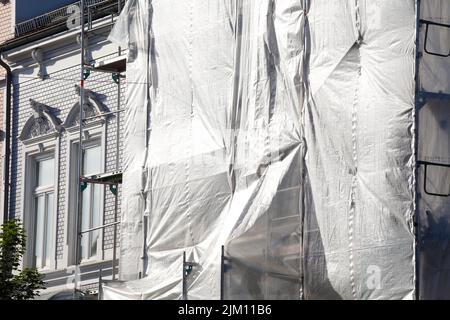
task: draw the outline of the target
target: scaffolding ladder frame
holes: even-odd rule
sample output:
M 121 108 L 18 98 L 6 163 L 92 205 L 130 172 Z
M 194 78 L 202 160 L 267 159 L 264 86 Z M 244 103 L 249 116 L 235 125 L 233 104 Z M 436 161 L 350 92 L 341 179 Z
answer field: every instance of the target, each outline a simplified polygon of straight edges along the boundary
M 76 232 L 75 265 L 77 271 L 82 261 L 81 252 L 81 241 L 83 234 L 91 233 L 98 230 L 102 230 L 102 237 L 104 237 L 104 229 L 113 227 L 113 246 L 112 269 L 112 280 L 114 281 L 116 277 L 117 261 L 117 226 L 121 223 L 118 220 L 118 187 L 122 182 L 122 171 L 119 170 L 120 160 L 119 148 L 120 142 L 120 114 L 125 110 L 121 108 L 121 78 L 124 77 L 121 70 L 103 70 L 100 68 L 96 68 L 86 63 L 86 54 L 85 56 L 87 33 L 92 30 L 92 19 L 91 6 L 86 6 L 86 0 L 80 0 L 80 53 L 81 57 L 80 66 L 80 86 L 79 135 L 77 167 L 77 189 Z M 103 117 L 112 114 L 116 114 L 116 137 L 115 170 L 112 172 L 102 173 L 87 177 L 83 176 L 83 128 L 86 121 L 99 117 Z M 111 73 L 114 81 L 117 85 L 117 110 L 100 114 L 92 117 L 83 118 L 83 111 L 85 103 L 85 81 L 92 71 L 104 72 Z M 114 195 L 114 219 L 112 223 L 105 224 L 84 230 L 81 230 L 82 218 L 82 193 L 88 184 L 92 184 L 109 185 L 109 189 Z M 74 295 L 75 300 L 81 292 L 81 276 L 79 280 L 75 276 Z M 124 0 L 117 0 L 117 13 L 120 14 Z M 111 15 L 111 23 L 105 27 L 112 27 L 114 24 L 114 12 Z M 102 270 L 100 270 L 99 285 L 99 293 L 101 292 Z M 118 56 L 123 55 L 120 45 L 118 48 Z

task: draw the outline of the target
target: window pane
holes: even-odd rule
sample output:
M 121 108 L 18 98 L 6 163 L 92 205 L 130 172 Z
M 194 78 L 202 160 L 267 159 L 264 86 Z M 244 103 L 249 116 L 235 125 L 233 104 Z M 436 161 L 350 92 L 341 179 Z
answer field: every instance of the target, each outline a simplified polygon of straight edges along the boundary
M 91 202 L 91 198 L 90 196 L 92 185 L 88 184 L 86 189 L 82 193 L 82 217 L 81 230 L 83 231 L 87 230 L 91 228 L 90 210 Z M 82 258 L 84 259 L 89 258 L 89 243 L 90 233 L 84 233 L 81 240 L 82 252 Z
M 53 185 L 54 183 L 54 158 L 50 158 L 43 160 L 37 161 L 37 186 L 46 186 Z
M 100 196 L 102 187 L 98 185 L 88 184 L 87 188 L 82 192 L 82 230 L 85 230 L 99 226 L 101 214 L 100 210 L 101 206 L 101 200 Z M 101 147 L 97 145 L 98 146 L 88 147 L 84 149 L 83 158 L 83 175 L 87 176 L 95 174 L 101 173 L 102 169 L 101 156 Z M 101 230 L 96 230 L 82 235 L 82 259 L 88 259 L 97 255 L 97 246 L 98 240 L 101 234 Z
M 81 237 L 81 256 L 82 260 L 88 259 L 89 257 L 89 233 L 84 233 Z
M 46 220 L 47 218 L 46 239 L 46 265 L 49 266 L 51 262 L 52 257 L 54 257 L 54 242 L 53 238 L 54 230 L 54 221 L 53 202 L 54 198 L 53 193 L 49 193 L 48 195 L 47 193 L 47 215 Z
M 93 194 L 92 205 L 92 215 L 93 213 L 92 222 L 92 227 L 96 227 L 100 226 L 101 214 L 100 210 L 101 206 L 101 199 L 100 197 L 101 187 L 100 185 L 96 185 L 94 186 L 93 187 L 93 191 L 92 196 Z M 91 255 L 93 256 L 97 254 L 97 246 L 98 240 L 100 236 L 100 230 L 97 230 L 92 233 L 91 248 Z
M 43 264 L 43 258 L 44 260 L 43 253 L 44 237 L 45 229 L 44 231 L 45 221 L 45 196 L 40 196 L 36 198 L 36 228 L 35 249 L 36 267 L 40 268 Z
M 89 175 L 101 173 L 101 148 L 100 146 L 96 146 L 94 147 L 86 148 L 84 151 L 83 162 L 83 167 L 84 175 Z
M 97 255 L 97 244 L 100 232 L 101 231 L 97 230 L 92 233 L 91 244 L 91 249 L 90 256 L 92 257 Z
M 100 210 L 101 206 L 101 187 L 100 185 L 96 185 L 92 187 L 94 188 L 93 192 L 92 207 L 93 219 L 93 223 L 92 227 L 96 227 L 100 225 L 100 220 L 101 214 Z

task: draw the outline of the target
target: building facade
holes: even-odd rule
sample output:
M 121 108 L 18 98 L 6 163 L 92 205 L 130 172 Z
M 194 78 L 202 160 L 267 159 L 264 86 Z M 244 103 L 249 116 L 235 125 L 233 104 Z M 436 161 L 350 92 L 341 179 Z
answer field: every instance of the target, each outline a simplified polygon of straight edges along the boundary
M 121 119 L 120 114 L 124 101 L 126 86 L 123 79 L 126 52 L 106 40 L 119 9 L 118 1 L 88 1 L 88 7 L 96 18 L 89 21 L 85 39 L 85 65 L 90 67 L 85 73 L 85 94 L 81 134 L 82 154 L 79 154 L 80 132 L 80 76 L 81 62 L 79 28 L 70 24 L 77 7 L 77 2 L 40 16 L 15 24 L 16 36 L 0 45 L 3 59 L 11 67 L 13 74 L 11 129 L 11 151 L 9 216 L 21 219 L 27 231 L 27 249 L 22 265 L 35 267 L 45 274 L 46 289 L 42 297 L 47 297 L 59 291 L 72 290 L 75 281 L 79 284 L 83 294 L 96 293 L 100 278 L 112 279 L 114 245 L 118 248 L 120 225 L 114 223 L 120 220 L 120 186 L 115 184 L 86 182 L 88 177 L 98 177 L 121 171 Z M 78 161 L 82 161 L 82 176 L 87 179 L 81 183 L 82 206 L 78 209 Z M 45 15 L 59 18 L 60 23 L 38 23 L 46 20 Z M 42 26 L 27 33 L 24 27 L 31 22 Z M 84 232 L 77 242 L 77 219 L 79 213 L 81 225 L 79 231 Z M 81 264 L 77 263 L 77 243 L 80 243 Z M 13 3 L 1 4 L 9 9 Z

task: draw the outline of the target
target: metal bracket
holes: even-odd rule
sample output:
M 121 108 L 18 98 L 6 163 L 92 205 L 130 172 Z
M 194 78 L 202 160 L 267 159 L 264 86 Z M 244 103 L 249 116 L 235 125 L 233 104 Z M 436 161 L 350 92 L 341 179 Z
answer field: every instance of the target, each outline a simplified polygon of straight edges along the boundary
M 426 194 L 434 196 L 443 197 L 449 197 L 450 195 L 450 193 L 446 194 L 440 193 L 436 193 L 428 191 L 427 184 L 427 170 L 428 166 L 434 166 L 445 167 L 450 168 L 450 164 L 435 163 L 431 162 L 423 161 L 419 161 L 417 162 L 418 166 L 423 165 L 424 167 L 424 178 L 423 187 Z
M 418 96 L 418 109 L 420 109 L 426 104 L 429 99 L 438 100 L 446 100 L 450 101 L 450 94 L 441 92 L 434 92 L 420 91 L 419 89 Z
M 184 269 L 185 271 L 185 276 L 189 276 L 192 273 L 193 267 L 192 265 L 185 265 Z
M 109 189 L 114 196 L 117 196 L 118 189 L 117 185 L 111 184 L 110 186 L 109 184 Z
M 80 185 L 80 188 L 81 192 L 85 191 L 88 185 L 87 182 L 82 181 Z
M 117 84 L 119 84 L 120 76 L 118 73 L 113 73 L 112 76 L 113 81 Z
M 83 80 L 85 80 L 89 77 L 91 73 L 90 69 L 84 69 L 83 78 Z
M 194 267 L 199 265 L 198 264 L 198 263 L 186 261 L 186 252 L 183 252 L 183 268 L 182 273 L 183 271 L 182 278 L 182 296 L 183 300 L 188 300 L 187 289 L 187 285 L 186 281 L 188 276 L 192 273 Z
M 429 26 L 431 25 L 433 26 L 437 26 L 445 28 L 450 28 L 450 25 L 431 21 L 422 19 L 421 20 L 420 18 L 419 23 L 427 25 L 426 26 L 424 44 L 424 51 L 429 54 L 441 57 L 449 57 L 450 55 L 450 48 L 448 54 L 445 54 L 433 52 L 429 50 L 427 45 L 428 41 Z

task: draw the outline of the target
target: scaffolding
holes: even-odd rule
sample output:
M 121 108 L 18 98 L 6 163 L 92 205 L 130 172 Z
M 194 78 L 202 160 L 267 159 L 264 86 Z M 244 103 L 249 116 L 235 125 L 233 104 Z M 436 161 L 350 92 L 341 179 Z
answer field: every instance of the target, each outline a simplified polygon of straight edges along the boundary
M 80 53 L 81 57 L 80 66 L 80 88 L 79 131 L 77 181 L 77 194 L 76 229 L 77 231 L 75 255 L 76 259 L 75 263 L 77 272 L 82 259 L 81 245 L 83 235 L 89 234 L 95 231 L 100 230 L 104 231 L 107 228 L 114 228 L 113 237 L 112 280 L 116 280 L 117 268 L 117 228 L 120 223 L 118 220 L 118 190 L 119 186 L 122 182 L 122 172 L 120 168 L 119 152 L 120 132 L 120 114 L 124 111 L 121 107 L 121 80 L 126 67 L 126 63 L 122 56 L 122 49 L 118 47 L 118 57 L 98 63 L 91 63 L 86 60 L 86 44 L 87 36 L 98 29 L 93 27 L 93 20 L 100 16 L 104 16 L 107 11 L 111 16 L 111 23 L 100 27 L 101 28 L 111 28 L 114 24 L 114 19 L 121 11 L 125 0 L 94 1 L 90 0 L 82 0 L 79 2 L 80 8 Z M 84 176 L 83 159 L 84 150 L 83 141 L 83 130 L 85 122 L 97 118 L 114 114 L 116 115 L 116 125 L 115 170 L 108 172 L 101 172 L 94 175 Z M 95 116 L 85 117 L 84 113 L 85 97 L 85 81 L 92 72 L 111 73 L 112 80 L 117 86 L 117 103 L 115 111 L 104 112 Z M 93 184 L 109 186 L 109 190 L 114 196 L 114 218 L 113 222 L 82 230 L 83 191 L 87 188 L 88 184 Z M 79 298 L 79 295 L 85 295 L 81 288 L 81 279 L 75 276 L 74 299 Z M 102 278 L 102 268 L 99 271 L 99 291 L 100 289 Z
M 433 27 L 437 29 L 446 30 L 450 31 L 450 24 L 447 24 L 429 20 L 422 19 L 418 19 L 417 27 L 419 31 L 421 27 L 425 27 L 423 44 L 419 38 L 420 31 L 417 32 L 417 68 L 420 66 L 423 55 L 420 49 L 428 55 L 433 56 L 437 59 L 442 59 L 450 57 L 450 47 L 448 52 L 438 52 L 430 48 L 429 40 L 430 28 Z M 416 94 L 417 98 L 416 103 L 416 110 L 417 112 L 431 100 L 450 101 L 450 92 L 424 90 L 421 86 L 419 68 L 416 71 Z M 444 191 L 442 192 L 431 191 L 427 183 L 427 174 L 429 170 L 429 167 L 446 168 L 450 168 L 450 163 L 444 163 L 432 161 L 419 160 L 417 162 L 417 168 L 424 167 L 423 180 L 423 184 L 422 186 L 424 191 L 427 195 L 439 197 L 449 197 L 450 193 Z M 417 11 L 420 12 L 420 0 Z M 417 131 L 421 130 L 419 127 Z M 420 14 L 417 15 L 419 18 Z
M 420 48 L 427 54 L 439 59 L 450 57 L 450 51 L 437 52 L 428 44 L 430 28 L 450 28 L 450 25 L 433 21 L 420 19 L 420 1 L 417 1 L 417 35 L 416 48 L 417 54 L 416 73 L 416 103 L 415 108 L 416 114 L 424 106 L 429 99 L 448 99 L 449 94 L 438 90 L 426 90 L 420 86 L 420 73 L 418 68 L 421 63 Z M 302 237 L 301 243 L 292 245 L 288 243 L 281 251 L 271 246 L 272 238 L 275 238 L 278 223 L 287 219 L 293 219 L 292 224 L 303 226 L 305 219 L 302 207 L 299 225 L 295 220 L 298 216 L 273 217 L 269 215 L 267 219 L 267 228 L 263 229 L 266 243 L 262 244 L 262 257 L 270 256 L 271 260 L 281 257 L 286 261 L 298 259 L 300 251 L 302 263 L 304 263 L 306 248 Z M 431 167 L 449 168 L 450 164 L 419 159 L 419 153 L 417 149 L 419 139 L 418 132 L 418 114 L 415 118 L 415 128 L 414 147 L 416 170 L 414 178 L 423 176 L 423 183 L 414 185 L 416 193 L 420 193 L 420 186 L 428 196 L 445 197 L 450 196 L 446 190 L 432 190 L 427 184 L 427 170 Z M 233 283 L 231 273 L 233 267 L 237 269 L 242 260 L 226 251 L 226 247 L 222 244 L 220 259 L 220 299 L 227 299 L 235 297 L 231 291 Z M 291 288 L 299 289 L 294 293 L 302 292 L 301 298 L 306 299 L 303 295 L 304 286 L 304 270 L 300 274 L 290 275 L 279 271 L 275 268 L 270 269 L 254 263 L 251 271 L 260 274 L 265 280 L 276 279 L 286 280 L 294 284 Z M 189 282 L 193 279 L 196 272 L 202 268 L 199 261 L 194 262 L 191 254 L 188 259 L 186 250 L 182 254 L 182 264 L 177 264 L 175 274 L 179 276 L 179 267 L 182 267 L 182 298 L 187 300 L 189 295 Z M 81 182 L 111 184 L 109 177 L 113 176 L 119 180 L 119 172 L 91 177 L 80 177 Z M 420 248 L 417 243 L 420 239 L 420 220 L 418 206 L 418 197 L 414 195 L 416 203 L 414 227 L 416 244 L 415 248 L 417 256 Z M 416 291 L 416 298 L 419 298 L 419 276 L 415 279 Z M 425 28 L 424 40 L 419 40 L 419 35 L 421 26 Z M 114 67 L 107 70 L 102 68 L 101 72 L 115 73 Z M 83 65 L 85 70 L 95 70 L 95 67 Z M 416 275 L 419 268 L 419 259 L 416 259 Z M 419 168 L 423 168 L 423 175 L 418 173 Z M 80 140 L 82 129 L 80 120 Z M 144 239 L 146 239 L 146 230 L 144 229 Z M 143 220 L 147 219 L 144 212 Z M 263 296 L 270 296 L 267 292 Z M 82 69 L 81 80 L 84 74 Z M 305 234 L 302 229 L 301 236 Z M 148 224 L 144 222 L 144 227 Z M 302 269 L 306 268 L 302 264 Z
M 429 184 L 433 179 L 432 171 L 436 170 L 442 174 L 446 170 L 450 170 L 450 162 L 436 156 L 434 149 L 431 159 L 426 153 L 419 150 L 419 144 L 436 144 L 428 139 L 425 133 L 432 132 L 432 128 L 421 123 L 419 114 L 424 107 L 430 110 L 436 109 L 436 103 L 450 103 L 450 92 L 440 87 L 441 83 L 435 80 L 424 86 L 429 81 L 426 77 L 425 73 L 435 74 L 439 73 L 439 69 L 430 69 L 424 70 L 421 66 L 426 63 L 426 59 L 435 67 L 444 69 L 450 55 L 450 48 L 442 48 L 438 49 L 433 47 L 433 39 L 436 44 L 436 36 L 441 32 L 446 34 L 450 33 L 450 26 L 447 19 L 439 18 L 439 12 L 427 12 L 427 3 L 419 0 L 417 4 L 416 37 L 416 86 L 415 90 L 416 96 L 415 105 L 416 117 L 415 121 L 416 131 L 415 142 L 416 164 L 416 176 L 418 180 L 416 187 L 416 213 L 414 222 L 416 242 L 416 279 L 416 299 L 430 299 L 430 290 L 432 286 L 423 284 L 431 281 L 432 276 L 428 273 L 426 264 L 420 261 L 420 254 L 429 250 L 424 243 L 427 236 L 426 232 L 427 222 L 422 214 L 429 217 L 430 211 L 426 209 L 426 202 L 443 204 L 450 196 L 450 190 L 440 190 Z M 441 45 L 447 43 L 441 40 L 437 42 Z M 433 272 L 440 273 L 437 267 Z M 437 228 L 431 232 L 439 232 Z M 428 265 L 435 261 L 427 261 Z

